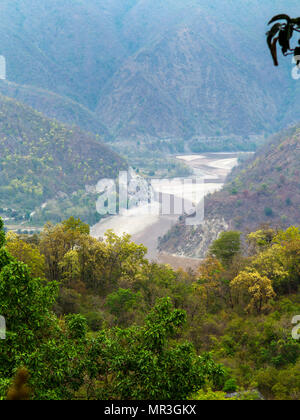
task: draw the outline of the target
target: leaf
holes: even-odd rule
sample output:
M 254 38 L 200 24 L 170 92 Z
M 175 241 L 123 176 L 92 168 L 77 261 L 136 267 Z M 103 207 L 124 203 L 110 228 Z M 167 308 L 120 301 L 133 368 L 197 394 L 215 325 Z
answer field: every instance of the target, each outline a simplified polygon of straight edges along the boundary
M 300 26 L 300 17 L 293 19 L 291 19 L 291 23 L 295 24 L 296 25 Z
M 277 49 L 277 42 L 279 38 L 277 38 L 279 37 L 275 38 L 271 44 L 270 49 L 273 60 L 275 66 L 276 66 L 280 65 L 278 64 Z
M 279 37 L 279 43 L 282 48 L 283 55 L 284 54 L 286 54 L 290 49 L 290 44 L 291 34 L 293 33 L 293 29 L 291 33 L 290 26 L 291 25 L 287 25 L 285 29 L 280 30 Z
M 282 24 L 278 23 L 277 23 L 272 26 L 272 28 L 265 34 L 268 36 L 267 40 L 268 38 L 268 43 L 272 41 L 272 39 L 282 28 Z
M 291 19 L 288 15 L 284 14 L 281 14 L 274 16 L 269 22 L 268 24 L 270 25 L 272 23 L 279 20 L 287 20 L 288 23 L 289 21 L 290 23 Z
M 282 26 L 280 23 L 276 23 L 266 34 L 267 36 L 267 40 L 268 46 L 270 50 L 273 60 L 275 66 L 278 66 L 277 51 L 276 45 L 278 38 L 277 38 L 273 40 L 273 37 L 281 30 Z

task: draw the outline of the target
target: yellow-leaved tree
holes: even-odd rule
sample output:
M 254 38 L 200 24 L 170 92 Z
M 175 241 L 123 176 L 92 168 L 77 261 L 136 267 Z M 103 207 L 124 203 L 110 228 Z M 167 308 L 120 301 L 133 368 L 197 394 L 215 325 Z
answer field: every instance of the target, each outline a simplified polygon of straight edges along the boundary
M 225 270 L 220 261 L 212 256 L 208 256 L 199 267 L 197 275 L 197 282 L 193 284 L 194 289 L 196 293 L 200 296 L 202 302 L 205 306 L 206 311 L 207 309 L 215 305 L 219 302 L 229 304 L 231 304 L 231 296 L 229 284 L 225 277 Z
M 37 247 L 22 240 L 20 238 L 16 233 L 9 232 L 6 237 L 6 247 L 10 254 L 15 257 L 19 261 L 24 262 L 28 267 L 32 276 L 38 278 L 36 277 L 45 278 L 45 257 L 42 255 Z
M 271 280 L 265 276 L 259 275 L 261 274 L 252 267 L 241 272 L 236 278 L 231 281 L 230 285 L 233 296 L 237 302 L 239 304 L 245 307 L 246 311 L 259 314 L 268 311 L 270 308 L 270 301 L 276 297 Z

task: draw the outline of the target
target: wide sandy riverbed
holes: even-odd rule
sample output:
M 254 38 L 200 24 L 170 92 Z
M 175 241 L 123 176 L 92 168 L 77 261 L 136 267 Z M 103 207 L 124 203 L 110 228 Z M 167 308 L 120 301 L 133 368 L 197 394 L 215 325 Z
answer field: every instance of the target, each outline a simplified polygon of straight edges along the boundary
M 148 249 L 148 258 L 159 262 L 171 264 L 176 268 L 187 265 L 187 263 L 192 266 L 199 263 L 199 261 L 187 260 L 166 254 L 160 254 L 157 249 L 158 243 L 158 239 L 167 233 L 170 228 L 177 222 L 179 216 L 171 215 L 150 214 L 146 214 L 145 209 L 141 207 L 129 209 L 125 214 L 112 216 L 103 220 L 91 228 L 91 235 L 97 238 L 103 237 L 105 233 L 108 229 L 112 229 L 116 234 L 121 235 L 124 233 L 130 234 L 134 242 L 145 245 Z M 191 155 L 183 155 L 177 156 L 177 159 L 182 160 L 191 167 L 195 176 L 205 178 L 205 182 L 197 186 L 197 200 L 201 200 L 206 195 L 221 189 L 226 177 L 237 163 L 238 159 L 238 153 L 226 153 L 214 154 Z M 176 178 L 172 180 L 166 180 L 154 186 L 155 193 L 160 194 L 172 195 L 175 197 L 184 197 L 190 194 L 182 178 Z

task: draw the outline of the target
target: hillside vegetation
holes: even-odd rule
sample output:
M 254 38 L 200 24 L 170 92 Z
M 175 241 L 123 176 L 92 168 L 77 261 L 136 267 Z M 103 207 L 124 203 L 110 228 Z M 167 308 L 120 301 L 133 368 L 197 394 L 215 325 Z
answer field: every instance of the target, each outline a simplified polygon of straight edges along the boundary
M 89 237 L 89 227 L 78 220 L 71 218 L 57 225 L 47 224 L 40 235 L 30 236 L 6 235 L 1 232 L 0 267 L 0 302 L 1 314 L 7 320 L 7 338 L 0 341 L 0 399 L 12 398 L 22 375 L 26 386 L 25 399 L 96 399 L 115 400 L 164 399 L 168 400 L 203 399 L 226 399 L 230 393 L 238 392 L 233 399 L 268 399 L 300 400 L 300 342 L 297 338 L 298 326 L 291 323 L 300 312 L 299 290 L 300 282 L 300 230 L 294 227 L 278 232 L 269 229 L 254 232 L 248 236 L 246 252 L 242 252 L 239 232 L 226 232 L 213 245 L 209 254 L 195 272 L 174 271 L 170 267 L 149 262 L 145 258 L 146 250 L 143 246 L 132 243 L 129 236 L 118 237 L 109 231 L 102 242 Z
M 262 225 L 269 225 L 276 228 L 285 228 L 292 224 L 299 225 L 300 192 L 300 127 L 296 126 L 272 137 L 266 146 L 260 149 L 251 159 L 246 161 L 233 170 L 227 181 L 223 190 L 207 197 L 205 204 L 206 212 L 206 224 L 218 225 L 217 221 L 222 221 L 221 228 L 233 229 L 248 232 L 258 228 Z M 187 227 L 184 219 L 164 237 L 161 243 L 162 249 L 176 252 L 175 249 L 186 250 L 188 255 L 195 255 L 201 244 L 206 241 L 204 232 L 205 226 L 200 226 L 195 229 Z M 216 230 L 215 234 L 220 233 Z
M 300 127 L 298 126 L 272 137 L 268 145 L 258 151 L 250 161 L 243 164 L 231 174 L 225 187 L 221 193 L 214 195 L 208 205 L 208 211 L 212 214 L 223 214 L 226 220 L 230 221 L 230 227 L 244 230 L 256 228 L 259 223 L 267 223 L 275 226 L 286 227 L 292 224 L 298 225 L 299 221 L 300 195 Z
M 55 119 L 60 122 L 71 126 L 76 125 L 85 131 L 100 135 L 103 140 L 110 140 L 110 134 L 106 128 L 101 122 L 101 118 L 97 116 L 91 111 L 82 105 L 68 98 L 43 89 L 32 86 L 24 86 L 4 80 L 0 80 L 0 93 L 4 96 L 16 99 L 17 101 L 29 106 L 42 113 L 48 118 Z
M 244 150 L 247 136 L 272 132 L 297 121 L 299 113 L 299 83 L 290 76 L 293 66 L 287 59 L 275 73 L 264 37 L 269 16 L 284 11 L 292 16 L 298 15 L 298 0 L 290 0 L 288 5 L 282 0 L 260 2 L 256 0 L 245 2 L 228 1 L 190 0 L 157 0 L 96 0 L 67 0 L 63 2 L 56 0 L 18 0 L 14 1 L 2 0 L 0 21 L 1 54 L 7 58 L 7 79 L 18 84 L 38 87 L 71 98 L 97 114 L 100 123 L 105 125 L 117 140 L 133 139 L 153 144 L 158 139 L 182 144 L 183 140 L 194 150 L 203 150 L 202 142 L 210 151 L 215 137 L 224 136 L 242 136 L 233 146 Z M 53 107 L 45 103 L 45 96 L 35 92 L 31 95 L 17 94 L 43 112 Z M 73 122 L 78 124 L 86 112 L 76 109 Z M 86 118 L 91 122 L 91 132 L 94 126 L 93 118 Z M 75 106 L 65 102 L 67 110 Z
M 100 143 L 99 138 L 81 131 L 77 127 L 72 128 L 62 125 L 54 120 L 50 120 L 32 109 L 0 95 L 0 165 L 1 170 L 0 185 L 0 208 L 5 209 L 13 209 L 16 217 L 29 219 L 29 214 L 49 200 L 58 199 L 65 201 L 69 199 L 69 208 L 61 209 L 57 208 L 51 213 L 46 207 L 42 216 L 43 221 L 50 220 L 59 221 L 70 210 L 82 213 L 83 218 L 92 222 L 95 217 L 95 206 L 96 198 L 93 196 L 93 202 L 87 209 L 85 185 L 94 185 L 102 178 L 116 178 L 119 170 L 127 168 L 127 164 L 117 155 Z

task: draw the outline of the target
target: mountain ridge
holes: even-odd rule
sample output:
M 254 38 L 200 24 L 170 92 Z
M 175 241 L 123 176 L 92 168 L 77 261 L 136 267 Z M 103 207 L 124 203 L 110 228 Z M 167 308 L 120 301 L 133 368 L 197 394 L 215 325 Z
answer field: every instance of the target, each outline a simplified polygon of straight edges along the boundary
M 4 96 L 12 98 L 24 104 L 29 106 L 35 110 L 40 112 L 45 116 L 51 119 L 55 119 L 64 124 L 71 126 L 75 125 L 79 127 L 84 131 L 91 132 L 100 135 L 105 140 L 110 139 L 111 135 L 105 126 L 99 122 L 99 117 L 86 107 L 67 97 L 63 97 L 55 93 L 33 86 L 25 85 L 21 85 L 5 80 L 0 80 L 0 93 Z
M 1 10 L 3 17 L 0 23 L 1 53 L 6 57 L 8 80 L 21 85 L 30 85 L 45 89 L 76 101 L 96 114 L 100 121 L 112 132 L 115 138 L 139 140 L 154 138 L 182 139 L 186 141 L 191 137 L 221 135 L 256 135 L 273 132 L 296 122 L 299 109 L 297 99 L 300 84 L 291 78 L 292 64 L 281 59 L 279 70 L 274 70 L 267 48 L 264 35 L 270 15 L 284 11 L 294 16 L 298 10 L 298 1 L 291 0 L 287 6 L 283 0 L 267 1 L 262 4 L 254 0 L 242 4 L 231 1 L 201 2 L 190 0 L 184 3 L 174 0 L 152 2 L 144 0 L 113 0 L 109 2 L 102 0 L 89 0 L 84 3 L 78 0 L 64 2 L 39 0 L 16 0 L 13 4 L 7 0 L 3 0 Z

